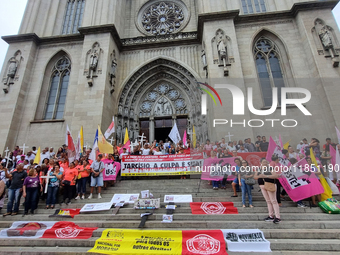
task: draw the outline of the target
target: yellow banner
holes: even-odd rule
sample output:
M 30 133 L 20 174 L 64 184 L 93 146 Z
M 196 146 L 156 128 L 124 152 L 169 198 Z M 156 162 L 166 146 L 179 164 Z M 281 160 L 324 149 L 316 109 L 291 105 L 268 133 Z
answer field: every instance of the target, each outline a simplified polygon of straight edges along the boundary
M 147 255 L 152 254 L 160 254 L 164 255 L 168 254 L 179 255 L 182 253 L 182 231 L 172 231 L 150 230 L 139 230 L 117 229 L 107 229 L 103 231 L 101 238 L 96 241 L 94 248 L 87 252 L 110 254 L 124 254 L 128 255 L 137 254 L 143 254 Z

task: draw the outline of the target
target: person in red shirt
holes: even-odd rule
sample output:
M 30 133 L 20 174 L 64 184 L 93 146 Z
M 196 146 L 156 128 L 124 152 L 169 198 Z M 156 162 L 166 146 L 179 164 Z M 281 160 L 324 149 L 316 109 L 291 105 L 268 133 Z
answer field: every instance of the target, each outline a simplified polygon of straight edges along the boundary
M 73 194 L 73 190 L 76 183 L 77 175 L 78 177 L 78 172 L 76 168 L 75 169 L 75 165 L 72 161 L 72 163 L 70 163 L 69 168 L 64 169 L 62 185 L 64 186 L 64 190 L 63 199 L 62 203 L 66 203 L 67 206 L 71 201 Z
M 91 171 L 91 167 L 88 160 L 84 160 L 82 165 L 78 165 L 77 167 L 78 171 L 78 196 L 75 198 L 76 200 L 82 198 L 80 199 L 85 199 L 86 188 L 86 184 Z M 82 193 L 82 197 L 81 195 Z

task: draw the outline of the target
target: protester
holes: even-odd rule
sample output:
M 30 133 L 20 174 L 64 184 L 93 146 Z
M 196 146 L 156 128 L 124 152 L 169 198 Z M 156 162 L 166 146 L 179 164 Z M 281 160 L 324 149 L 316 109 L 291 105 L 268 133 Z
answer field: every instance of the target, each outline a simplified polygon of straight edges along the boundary
M 54 178 L 49 178 L 47 195 L 46 204 L 46 209 L 50 209 L 48 208 L 54 209 L 57 200 L 57 196 L 60 185 L 60 180 L 62 179 L 63 175 L 64 174 L 60 171 L 60 167 L 58 161 L 53 168 L 52 171 L 48 172 L 50 173 L 48 174 Z
M 39 188 L 42 193 L 42 186 L 40 182 L 39 176 L 37 176 L 36 168 L 32 167 L 31 167 L 29 171 L 28 175 L 25 179 L 23 185 L 23 196 L 25 199 L 25 207 L 24 214 L 23 216 L 27 215 L 29 210 L 30 210 L 31 214 L 35 214 L 34 213 L 35 208 L 36 210 Z
M 78 173 L 77 169 L 75 169 L 75 165 L 73 161 L 71 164 L 70 162 L 69 168 L 65 169 L 63 175 L 63 179 L 62 184 L 64 188 L 63 200 L 61 204 L 64 203 L 67 205 L 69 204 L 74 196 L 73 190 L 75 186 Z
M 89 164 L 88 160 L 85 160 L 81 163 L 84 163 L 80 166 L 78 166 L 78 182 L 77 180 L 78 186 L 78 195 L 75 199 L 77 200 L 81 198 L 81 199 L 85 199 L 86 187 L 87 180 L 89 176 L 91 171 L 91 167 Z
M 101 188 L 103 185 L 103 177 L 104 165 L 102 161 L 102 154 L 98 155 L 97 160 L 92 163 L 91 168 L 91 174 L 92 172 L 91 179 L 91 192 L 89 197 L 88 198 L 88 199 L 92 199 L 93 195 L 92 196 L 95 187 L 97 187 L 98 191 L 98 199 L 101 199 Z
M 23 170 L 23 164 L 19 164 L 16 169 L 10 174 L 6 168 L 4 168 L 6 178 L 10 178 L 11 180 L 11 184 L 8 190 L 8 198 L 7 209 L 7 213 L 2 216 L 13 215 L 17 215 L 19 210 L 19 206 L 20 200 L 22 193 L 22 189 L 24 181 L 27 176 L 27 172 Z M 13 203 L 14 205 L 14 210 L 13 207 Z
M 234 161 L 236 164 L 236 173 L 233 173 L 234 176 L 235 174 L 235 178 L 232 183 L 233 195 L 230 197 L 238 197 L 237 192 L 237 188 L 239 187 L 238 174 L 240 171 L 240 167 L 242 166 L 241 161 L 239 158 L 235 158 Z
M 268 161 L 264 158 L 262 158 L 261 161 L 261 168 L 259 172 L 255 175 L 254 179 L 257 179 L 263 195 L 267 203 L 268 211 L 269 215 L 267 218 L 263 219 L 268 222 L 272 221 L 273 223 L 277 224 L 281 222 L 280 216 L 279 207 L 276 197 L 276 179 L 280 176 L 273 171 L 269 167 Z
M 251 170 L 247 161 L 246 160 L 242 160 L 240 169 L 238 175 L 239 186 L 241 187 L 242 191 L 242 201 L 243 207 L 246 207 L 246 203 L 245 202 L 246 198 L 246 194 L 248 194 L 249 206 L 249 207 L 253 208 L 254 207 L 252 203 L 252 191 L 251 193 L 252 187 L 253 186 L 246 184 L 246 180 L 248 180 L 254 177 L 254 173 Z
M 4 205 L 5 198 L 6 178 L 6 174 L 5 170 L 6 162 L 2 162 L 0 165 L 0 211 L 1 211 Z

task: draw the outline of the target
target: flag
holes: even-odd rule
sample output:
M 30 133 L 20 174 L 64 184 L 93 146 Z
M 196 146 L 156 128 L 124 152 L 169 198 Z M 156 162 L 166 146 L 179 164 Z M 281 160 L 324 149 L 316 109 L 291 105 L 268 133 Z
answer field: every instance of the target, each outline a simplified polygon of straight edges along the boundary
M 124 140 L 124 144 L 126 144 L 129 140 L 128 130 L 126 127 L 126 130 Z
M 96 152 L 98 149 L 98 129 L 97 129 L 94 141 L 92 148 L 91 154 L 89 155 L 89 159 L 93 161 L 97 160 L 96 159 Z
M 327 181 L 321 173 L 320 178 L 320 182 L 323 188 L 324 188 L 324 192 L 325 193 L 321 194 L 321 201 L 323 201 L 327 199 L 332 198 L 332 191 L 330 187 L 327 182 Z M 316 168 L 317 166 L 318 171 L 320 171 L 319 166 L 314 155 L 313 148 L 310 148 L 310 157 L 313 165 L 314 164 Z
M 283 148 L 286 150 L 288 150 L 288 148 L 290 144 L 289 144 L 291 140 L 288 141 L 288 142 L 284 144 Z
M 282 139 L 280 133 L 279 136 L 280 147 L 283 148 L 283 144 Z
M 83 126 L 81 126 L 80 135 L 80 139 L 81 153 L 83 153 L 84 143 L 83 128 Z
M 175 123 L 175 124 L 171 131 L 169 135 L 168 135 L 172 141 L 176 144 L 179 143 L 180 139 L 181 140 L 180 134 L 177 127 L 177 123 Z
M 40 164 L 41 156 L 40 157 L 41 151 L 40 147 L 39 147 L 34 160 L 34 164 Z
M 100 153 L 113 154 L 113 146 L 109 143 L 106 140 L 100 129 L 99 124 L 98 127 L 98 146 Z
M 104 135 L 107 140 L 115 131 L 114 118 L 113 116 L 112 122 L 106 131 Z
M 47 229 L 43 234 L 42 238 L 57 239 L 88 239 L 92 237 L 93 233 L 93 231 L 97 229 L 97 227 L 95 228 L 80 227 L 74 223 L 72 222 L 65 221 L 61 221 L 55 223 L 52 228 Z
M 78 161 L 80 158 L 80 153 L 82 152 L 81 145 L 81 133 L 80 135 L 81 130 L 78 134 L 76 146 L 75 151 L 76 151 L 76 155 L 75 157 Z
M 193 147 L 196 148 L 197 139 L 196 136 L 195 128 L 193 125 Z
M 183 145 L 185 146 L 189 145 L 187 143 L 187 134 L 186 129 L 183 136 Z
M 70 163 L 74 161 L 76 158 L 76 149 L 74 144 L 73 139 L 70 132 L 68 125 L 67 124 L 66 137 L 67 141 L 67 145 L 68 149 L 67 148 L 68 158 Z
M 340 142 L 340 132 L 338 128 L 336 127 L 335 127 L 337 135 L 338 141 L 339 144 Z
M 122 148 L 121 148 L 119 152 L 120 154 L 123 153 L 123 148 L 126 148 L 127 152 L 130 152 L 130 145 L 131 143 L 129 139 L 127 142 L 127 144 L 126 142 Z

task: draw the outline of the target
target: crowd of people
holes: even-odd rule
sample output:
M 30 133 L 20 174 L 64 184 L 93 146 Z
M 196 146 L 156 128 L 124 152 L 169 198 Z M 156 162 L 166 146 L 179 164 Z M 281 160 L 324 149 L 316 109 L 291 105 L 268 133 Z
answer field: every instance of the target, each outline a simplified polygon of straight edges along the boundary
M 204 158 L 234 158 L 237 171 L 231 185 L 233 192 L 232 197 L 238 197 L 238 192 L 242 191 L 242 205 L 246 208 L 246 197 L 248 195 L 249 207 L 254 207 L 252 199 L 252 190 L 256 179 L 268 206 L 269 215 L 266 221 L 280 222 L 279 208 L 282 200 L 286 194 L 279 183 L 280 174 L 276 172 L 264 173 L 260 171 L 256 173 L 240 171 L 244 167 L 248 167 L 248 162 L 237 154 L 245 152 L 267 152 L 269 144 L 265 136 L 259 136 L 254 144 L 249 137 L 243 140 L 226 142 L 224 138 L 213 143 L 208 139 L 203 143 L 196 142 L 194 147 L 189 138 L 185 144 L 181 141 L 175 144 L 168 140 L 139 143 L 129 152 L 121 143 L 114 147 L 114 153 L 105 156 L 100 154 L 91 159 L 92 149 L 84 148 L 83 152 L 78 159 L 74 159 L 70 162 L 66 145 L 61 146 L 55 153 L 53 148 L 46 147 L 41 153 L 39 162 L 35 162 L 38 152 L 35 146 L 25 154 L 18 146 L 7 156 L 0 157 L 0 211 L 4 205 L 5 198 L 4 183 L 7 188 L 7 210 L 4 216 L 18 214 L 21 196 L 25 198 L 24 209 L 24 215 L 29 213 L 33 214 L 40 200 L 45 201 L 47 209 L 53 209 L 57 203 L 62 204 L 70 204 L 72 199 L 85 199 L 86 189 L 89 182 L 91 189 L 88 199 L 92 199 L 94 190 L 96 187 L 98 199 L 101 199 L 101 188 L 114 183 L 104 182 L 103 177 L 104 165 L 102 161 L 105 158 L 119 163 L 124 155 L 160 155 L 189 153 L 193 151 L 203 152 Z M 309 154 L 311 148 L 319 164 L 327 168 L 320 170 L 336 184 L 338 177 L 327 169 L 331 159 L 330 152 L 330 146 L 337 146 L 327 137 L 326 144 L 321 147 L 319 139 L 313 138 L 309 143 L 306 139 L 302 139 L 295 149 L 290 145 L 287 150 L 282 150 L 282 154 L 293 164 L 305 157 L 308 163 L 312 165 Z M 275 167 L 278 163 L 278 156 L 274 154 L 270 163 L 263 157 L 260 169 L 270 166 Z M 220 188 L 226 189 L 227 181 L 225 177 L 222 181 L 211 181 L 214 191 Z M 298 201 L 297 207 L 305 207 L 302 201 Z M 312 197 L 314 207 L 318 197 Z M 315 167 L 315 173 L 319 174 Z M 187 176 L 181 176 L 182 180 Z

